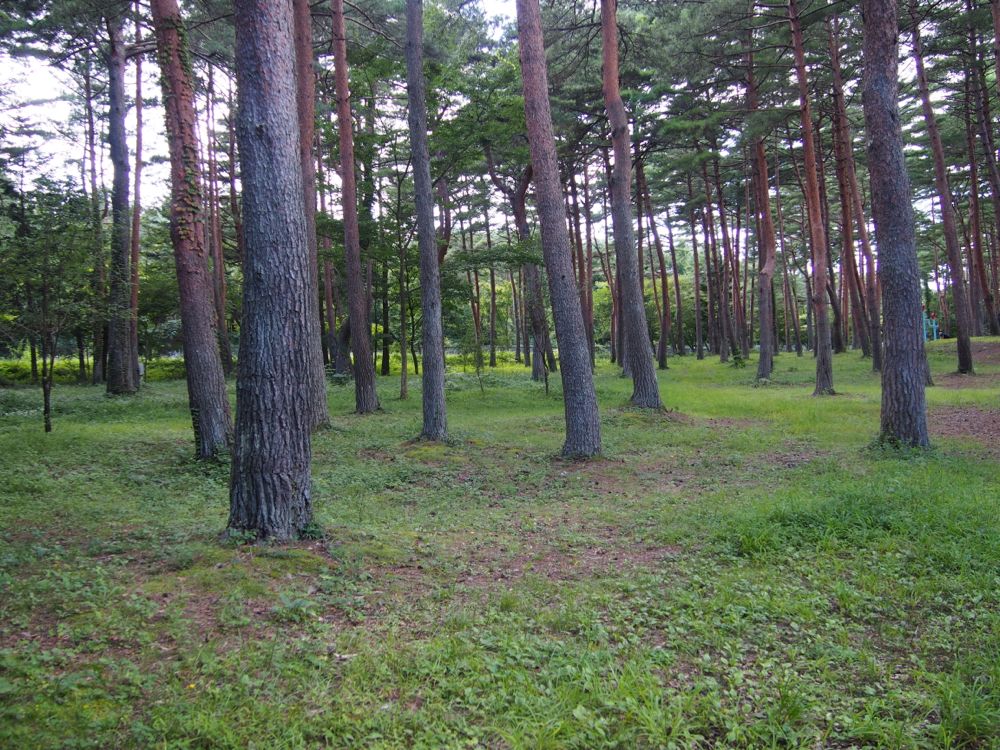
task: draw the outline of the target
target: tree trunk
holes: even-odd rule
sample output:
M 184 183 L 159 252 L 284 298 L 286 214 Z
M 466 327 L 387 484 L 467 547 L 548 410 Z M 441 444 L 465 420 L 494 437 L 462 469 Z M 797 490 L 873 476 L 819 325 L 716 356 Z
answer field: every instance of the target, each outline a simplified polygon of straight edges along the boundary
M 312 408 L 312 428 L 328 426 L 330 422 L 321 342 L 322 332 L 320 328 L 318 251 L 316 227 L 316 171 L 313 151 L 315 136 L 315 81 L 313 51 L 312 21 L 309 0 L 294 0 L 294 39 L 296 55 L 296 98 L 299 134 L 299 154 L 303 184 L 303 196 L 309 257 L 309 275 L 307 296 L 309 332 L 305 341 L 309 365 L 306 376 Z
M 775 328 L 772 283 L 775 267 L 775 235 L 770 205 L 769 176 L 763 136 L 757 135 L 753 140 L 754 171 L 753 178 L 759 223 L 758 291 L 760 296 L 759 309 L 760 341 L 760 352 L 758 361 L 757 380 L 769 380 L 772 374 L 775 345 L 774 332 Z M 748 106 L 751 117 L 759 108 L 759 98 L 753 63 L 753 38 L 751 33 L 748 40 L 747 63 L 747 82 Z
M 342 0 L 332 0 L 333 30 L 333 42 L 335 62 L 335 80 L 340 147 L 347 290 L 351 325 L 351 343 L 354 356 L 354 378 L 357 413 L 364 414 L 373 412 L 379 409 L 371 344 L 367 294 L 362 280 L 357 188 L 355 177 L 354 143 L 349 84 L 346 35 Z
M 316 291 L 310 286 L 310 255 L 304 207 L 296 100 L 296 59 L 293 35 L 294 15 L 292 0 L 235 0 L 235 63 L 240 100 L 237 130 L 241 152 L 246 251 L 242 335 L 238 365 L 236 438 L 232 465 L 229 528 L 232 532 L 248 532 L 260 539 L 295 539 L 312 521 L 310 464 L 313 419 L 312 396 L 302 382 L 311 365 L 310 354 L 302 344 L 313 331 L 308 319 L 314 310 L 308 296 Z
M 648 326 L 641 287 L 631 211 L 630 176 L 631 168 L 629 126 L 619 87 L 618 45 L 615 0 L 601 0 L 601 20 L 603 51 L 603 85 L 605 105 L 609 118 L 614 159 L 611 182 L 611 203 L 617 268 L 620 274 L 619 293 L 621 302 L 625 355 L 628 359 L 633 383 L 632 404 L 639 407 L 657 409 L 662 408 L 648 334 Z
M 693 189 L 691 176 L 688 172 L 687 179 L 688 211 L 688 218 L 692 243 L 692 254 L 694 266 L 694 311 L 696 358 L 700 360 L 704 359 L 704 349 L 702 329 L 701 298 L 701 277 L 699 265 L 699 253 L 697 243 L 697 234 L 695 212 L 693 206 Z
M 789 0 L 789 18 L 792 34 L 796 76 L 798 85 L 805 179 L 805 197 L 813 256 L 812 308 L 815 326 L 816 380 L 814 395 L 833 394 L 832 347 L 827 307 L 824 297 L 826 293 L 828 265 L 826 238 L 823 224 L 814 139 L 801 24 L 796 0 Z
M 882 377 L 881 440 L 922 447 L 928 446 L 924 380 L 925 361 L 918 265 L 910 185 L 904 157 L 898 107 L 898 22 L 896 0 L 863 0 L 864 40 L 863 106 L 868 139 L 868 159 L 872 184 L 872 204 L 879 255 L 879 275 L 884 295 L 885 354 Z
M 563 206 L 555 141 L 548 95 L 548 77 L 538 0 L 517 0 L 518 31 L 528 138 L 535 180 L 537 206 L 541 231 L 541 243 L 547 271 L 557 337 L 559 341 L 566 430 L 562 454 L 567 457 L 588 457 L 601 453 L 600 421 L 582 312 L 569 258 L 570 244 Z
M 183 24 L 176 0 L 153 0 L 151 6 L 156 39 L 171 166 L 171 232 L 179 291 L 183 346 L 189 401 L 195 438 L 197 458 L 211 458 L 229 448 L 232 434 L 232 425 L 224 375 L 214 323 L 214 313 L 201 220 L 201 185 L 197 149 L 193 83 L 182 32 Z
M 93 353 L 92 384 L 97 385 L 105 381 L 105 348 L 106 314 L 105 305 L 106 285 L 103 228 L 100 192 L 98 188 L 96 143 L 97 137 L 93 103 L 94 97 L 89 57 L 84 68 L 84 96 L 89 164 L 92 239 L 93 245 L 93 273 L 91 283 L 94 309 L 93 332 Z
M 966 290 L 953 201 L 947 175 L 943 146 L 931 100 L 928 81 L 923 63 L 922 42 L 916 17 L 916 6 L 911 1 L 910 12 L 913 22 L 913 55 L 924 117 L 930 139 L 934 166 L 935 185 L 938 192 L 954 301 L 959 373 L 973 373 L 973 363 L 970 337 L 972 325 L 971 311 Z
M 430 174 L 430 161 L 427 135 L 425 82 L 423 68 L 423 35 L 422 0 L 406 0 L 407 28 L 405 49 L 407 72 L 408 119 L 412 148 L 418 242 L 420 259 L 419 270 L 421 293 L 423 370 L 422 381 L 423 424 L 421 437 L 430 440 L 443 440 L 447 438 L 447 420 L 445 398 L 444 342 L 441 318 L 441 302 L 438 247 L 436 241 L 433 214 L 434 197 Z
M 125 123 L 126 107 L 124 82 L 126 49 L 120 19 L 107 19 L 107 30 L 110 44 L 108 60 L 109 131 L 108 136 L 110 154 L 113 167 L 111 261 L 110 275 L 107 392 L 112 395 L 134 394 L 137 390 L 136 375 L 131 348 L 131 300 L 129 190 L 129 162 Z
M 142 56 L 138 54 L 135 58 L 136 79 L 135 100 L 136 134 L 135 139 L 135 167 L 133 191 L 132 221 L 130 243 L 130 349 L 132 357 L 132 366 L 135 373 L 135 381 L 138 385 L 141 381 L 139 361 L 138 325 L 139 291 L 140 236 L 141 230 L 141 189 L 143 117 L 142 72 Z M 141 31 L 138 18 L 139 5 L 136 1 L 136 43 L 141 42 Z

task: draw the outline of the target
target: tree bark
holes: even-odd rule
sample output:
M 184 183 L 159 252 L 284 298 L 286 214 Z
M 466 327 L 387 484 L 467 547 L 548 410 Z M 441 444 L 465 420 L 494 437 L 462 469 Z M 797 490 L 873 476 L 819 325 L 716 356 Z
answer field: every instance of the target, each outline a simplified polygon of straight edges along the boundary
M 834 394 L 833 384 L 831 331 L 829 326 L 827 305 L 824 299 L 827 289 L 827 247 L 822 215 L 811 110 L 806 72 L 803 38 L 797 0 L 789 0 L 789 18 L 792 34 L 796 77 L 798 86 L 805 179 L 805 197 L 813 256 L 812 308 L 815 325 L 816 379 L 814 395 Z
M 198 458 L 211 458 L 229 449 L 232 433 L 232 425 L 224 375 L 214 323 L 214 309 L 201 221 L 201 182 L 197 150 L 194 93 L 188 54 L 184 45 L 183 24 L 176 0 L 152 0 L 151 5 L 161 77 L 164 110 L 171 164 L 171 233 L 179 290 L 183 348 L 190 409 Z
M 954 304 L 959 373 L 973 373 L 973 366 L 971 343 L 972 314 L 965 285 L 956 219 L 951 191 L 948 181 L 942 142 L 930 97 L 929 85 L 923 61 L 922 44 L 915 4 L 911 2 L 910 13 L 913 23 L 913 55 L 924 117 L 930 139 L 934 166 L 934 179 L 939 198 Z
M 129 162 L 125 123 L 126 107 L 124 82 L 126 53 L 121 20 L 108 18 L 106 25 L 110 43 L 108 59 L 109 129 L 108 137 L 110 154 L 113 167 L 111 257 L 110 277 L 107 392 L 112 395 L 127 395 L 137 392 L 136 373 L 131 344 L 131 278 L 130 267 Z
M 879 255 L 879 275 L 882 286 L 885 333 L 885 354 L 882 375 L 881 440 L 922 447 L 929 446 L 924 388 L 926 360 L 924 350 L 918 264 L 910 186 L 905 162 L 898 108 L 898 20 L 896 0 L 862 0 L 864 43 L 863 106 L 868 139 L 868 160 L 872 184 L 872 204 Z
M 600 421 L 582 312 L 570 261 L 570 243 L 566 224 L 549 100 L 547 69 L 538 0 L 517 0 L 518 33 L 528 138 L 534 175 L 543 254 L 548 274 L 550 292 L 560 352 L 566 431 L 562 454 L 567 457 L 588 457 L 601 453 Z
M 299 133 L 299 153 L 303 184 L 303 199 L 309 255 L 309 284 L 307 293 L 309 334 L 304 342 L 309 360 L 309 366 L 306 375 L 312 407 L 312 425 L 314 429 L 330 425 L 330 419 L 327 399 L 325 367 L 323 361 L 319 312 L 319 291 L 318 248 L 316 228 L 316 169 L 313 151 L 315 136 L 315 78 L 313 60 L 312 20 L 309 0 L 294 0 L 294 36 L 296 55 L 296 98 Z
M 141 218 L 141 183 L 143 139 L 142 55 L 137 55 L 135 59 L 136 80 L 135 99 L 136 132 L 135 141 L 135 165 L 133 191 L 132 220 L 130 242 L 130 347 L 135 380 L 138 385 L 141 381 L 139 361 L 138 324 L 139 296 L 139 277 Z M 136 1 L 136 43 L 141 42 L 141 31 L 138 18 L 139 6 Z
M 351 330 L 351 344 L 354 355 L 354 377 L 357 414 L 367 414 L 380 409 L 376 389 L 368 313 L 368 299 L 362 277 L 358 201 L 355 173 L 354 145 L 348 70 L 347 45 L 344 17 L 343 0 L 332 0 L 333 30 L 333 42 L 335 62 L 335 81 L 341 162 L 342 196 L 345 240 L 346 276 Z
M 630 192 L 631 180 L 630 142 L 628 121 L 619 86 L 618 45 L 615 0 L 601 0 L 601 16 L 603 63 L 603 86 L 605 105 L 609 119 L 614 159 L 610 185 L 616 264 L 620 276 L 619 291 L 621 302 L 625 354 L 633 382 L 632 404 L 639 407 L 657 409 L 662 408 L 650 344 L 633 229 Z
M 447 421 L 445 397 L 444 343 L 441 316 L 441 302 L 438 247 L 436 241 L 433 214 L 433 190 L 430 174 L 430 161 L 427 134 L 425 82 L 423 68 L 423 35 L 422 0 L 406 0 L 407 23 L 406 46 L 408 116 L 413 162 L 418 243 L 420 260 L 419 271 L 421 290 L 423 371 L 422 380 L 423 425 L 420 437 L 430 440 L 445 440 L 447 436 Z
M 310 464 L 311 460 L 312 397 L 301 382 L 311 363 L 306 341 L 312 330 L 307 319 L 312 312 L 307 228 L 304 208 L 296 98 L 293 0 L 235 0 L 235 63 L 240 101 L 237 131 L 241 153 L 246 248 L 242 336 L 238 365 L 236 434 L 231 477 L 229 531 L 253 533 L 258 539 L 289 540 L 297 537 L 312 521 Z

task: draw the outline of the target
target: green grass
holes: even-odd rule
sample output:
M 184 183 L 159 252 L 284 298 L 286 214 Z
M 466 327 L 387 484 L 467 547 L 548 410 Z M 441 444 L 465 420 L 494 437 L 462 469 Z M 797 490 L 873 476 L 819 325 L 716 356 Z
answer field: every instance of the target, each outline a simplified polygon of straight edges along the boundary
M 938 436 L 930 453 L 901 454 L 870 448 L 878 427 L 879 381 L 855 353 L 835 357 L 836 397 L 812 399 L 813 360 L 782 353 L 770 385 L 753 387 L 753 362 L 745 370 L 676 356 L 660 380 L 668 414 L 647 414 L 627 408 L 628 385 L 605 364 L 596 375 L 607 454 L 589 464 L 561 461 L 562 407 L 558 376 L 547 394 L 516 364 L 477 377 L 456 367 L 448 382 L 451 444 L 415 443 L 420 421 L 419 380 L 411 380 L 411 399 L 397 401 L 398 377 L 379 379 L 383 413 L 367 417 L 352 415 L 352 387 L 330 387 L 333 426 L 314 437 L 314 504 L 324 538 L 283 548 L 220 543 L 227 512 L 228 465 L 194 463 L 184 383 L 152 382 L 135 398 L 108 399 L 98 387 L 58 386 L 54 392 L 55 432 L 42 434 L 38 390 L 19 388 L 0 392 L 0 747 L 65 748 L 768 748 L 775 747 L 1000 748 L 1000 477 L 996 447 L 963 435 Z M 930 408 L 1000 409 L 999 365 L 982 364 L 962 388 L 951 387 L 954 349 L 942 341 L 931 348 L 931 368 L 941 385 L 928 391 Z

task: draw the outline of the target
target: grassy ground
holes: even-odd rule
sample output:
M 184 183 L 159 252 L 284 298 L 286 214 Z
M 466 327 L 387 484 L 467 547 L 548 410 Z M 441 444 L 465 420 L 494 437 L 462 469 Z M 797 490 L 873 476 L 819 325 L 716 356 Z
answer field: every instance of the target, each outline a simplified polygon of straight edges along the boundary
M 1000 747 L 1000 451 L 990 435 L 1000 421 L 1000 340 L 978 340 L 984 353 L 975 378 L 947 376 L 955 357 L 946 342 L 931 349 L 938 386 L 928 391 L 936 450 L 903 457 L 868 448 L 878 424 L 878 379 L 854 353 L 835 357 L 837 397 L 811 399 L 812 360 L 782 353 L 771 386 L 751 387 L 753 371 L 675 357 L 661 379 L 668 414 L 650 415 L 625 408 L 628 386 L 605 365 L 597 375 L 607 456 L 585 465 L 556 459 L 563 427 L 558 377 L 548 396 L 518 368 L 484 376 L 485 395 L 473 373 L 449 377 L 450 446 L 415 443 L 421 400 L 395 401 L 396 378 L 379 381 L 384 413 L 364 418 L 351 414 L 352 388 L 331 388 L 332 427 L 314 439 L 314 500 L 325 538 L 284 548 L 225 545 L 216 540 L 227 515 L 227 465 L 193 463 L 183 382 L 151 383 L 137 398 L 109 400 L 96 387 L 58 387 L 54 434 L 42 434 L 35 390 L 0 392 L 0 747 L 397 748 Z

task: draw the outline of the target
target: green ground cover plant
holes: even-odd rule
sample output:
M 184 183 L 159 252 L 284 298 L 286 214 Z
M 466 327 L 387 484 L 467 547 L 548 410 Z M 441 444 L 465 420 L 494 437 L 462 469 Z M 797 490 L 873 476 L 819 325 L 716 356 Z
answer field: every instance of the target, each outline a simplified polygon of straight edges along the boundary
M 605 364 L 595 374 L 605 434 L 605 456 L 585 463 L 558 460 L 563 413 L 558 377 L 551 377 L 549 395 L 519 365 L 462 373 L 448 375 L 450 444 L 416 443 L 420 420 L 419 379 L 411 379 L 411 399 L 397 401 L 397 377 L 380 378 L 382 413 L 354 416 L 352 387 L 330 387 L 331 428 L 314 436 L 315 538 L 285 547 L 219 541 L 228 509 L 228 464 L 194 462 L 183 380 L 151 381 L 137 397 L 109 399 L 99 387 L 59 385 L 54 394 L 55 432 L 42 434 L 37 390 L 18 386 L 0 394 L 0 747 L 65 748 L 818 748 L 1000 748 L 1000 463 L 1000 339 L 978 339 L 977 376 L 954 377 L 954 344 L 938 341 L 929 351 L 936 386 L 928 390 L 933 451 L 904 454 L 871 446 L 878 427 L 879 380 L 855 353 L 835 356 L 837 396 L 812 398 L 813 361 L 782 352 L 769 385 L 752 387 L 753 370 L 675 356 L 659 375 L 667 411 L 653 414 L 625 407 L 630 385 Z

